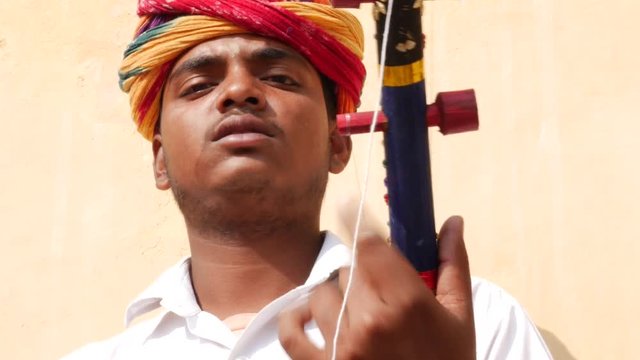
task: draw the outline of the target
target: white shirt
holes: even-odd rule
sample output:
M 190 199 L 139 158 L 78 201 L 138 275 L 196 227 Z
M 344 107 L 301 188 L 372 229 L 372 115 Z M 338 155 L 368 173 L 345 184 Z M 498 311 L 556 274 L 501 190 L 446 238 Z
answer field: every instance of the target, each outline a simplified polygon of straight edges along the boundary
M 191 283 L 188 258 L 183 260 L 163 274 L 128 306 L 125 317 L 126 325 L 139 316 L 159 307 L 163 310 L 157 317 L 130 327 L 122 333 L 108 340 L 90 344 L 63 358 L 64 360 L 97 359 L 246 359 L 262 360 L 288 359 L 278 340 L 277 316 L 280 312 L 297 301 L 302 301 L 314 286 L 326 280 L 333 271 L 350 263 L 350 249 L 331 233 L 327 233 L 324 243 L 306 282 L 270 303 L 258 313 L 239 336 L 235 335 L 228 326 L 215 316 L 199 309 Z M 472 283 L 476 337 L 477 359 L 552 359 L 535 326 L 516 300 L 499 287 L 484 280 L 474 278 Z M 311 322 L 305 329 L 311 340 L 318 344 L 324 344 L 323 339 L 317 326 Z

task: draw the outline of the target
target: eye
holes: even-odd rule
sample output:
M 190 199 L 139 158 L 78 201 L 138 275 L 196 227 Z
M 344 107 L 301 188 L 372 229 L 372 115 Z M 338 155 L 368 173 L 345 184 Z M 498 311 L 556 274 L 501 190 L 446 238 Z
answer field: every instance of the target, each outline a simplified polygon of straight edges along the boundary
M 192 82 L 184 86 L 184 90 L 180 91 L 180 96 L 183 97 L 194 95 L 203 94 L 217 86 L 217 82 L 209 81 L 202 80 L 197 82 Z
M 281 74 L 277 74 L 275 75 L 269 75 L 262 78 L 263 81 L 279 85 L 294 86 L 298 85 L 298 83 L 291 77 L 287 75 Z

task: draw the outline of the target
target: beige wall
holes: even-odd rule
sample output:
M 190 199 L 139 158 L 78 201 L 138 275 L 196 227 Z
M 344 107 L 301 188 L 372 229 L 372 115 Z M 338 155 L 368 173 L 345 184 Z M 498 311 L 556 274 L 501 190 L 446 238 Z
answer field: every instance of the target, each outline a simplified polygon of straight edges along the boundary
M 640 99 L 640 51 L 638 44 L 640 3 L 633 1 L 538 0 L 470 0 L 427 3 L 424 26 L 428 34 L 428 64 L 430 99 L 436 91 L 473 87 L 478 92 L 482 131 L 444 138 L 434 131 L 431 144 L 438 224 L 449 214 L 465 215 L 473 272 L 500 284 L 518 297 L 544 332 L 559 359 L 636 359 L 640 309 L 639 265 L 640 171 L 636 157 L 640 153 L 638 103 Z M 182 222 L 169 194 L 156 191 L 152 181 L 150 149 L 129 120 L 127 98 L 117 89 L 116 70 L 135 23 L 134 0 L 100 1 L 62 0 L 54 1 L 0 1 L 0 87 L 2 195 L 2 261 L 0 267 L 1 359 L 53 359 L 88 341 L 109 336 L 122 328 L 123 310 L 128 302 L 163 269 L 188 252 Z M 326 226 L 335 228 L 335 200 L 347 192 L 357 192 L 357 173 L 365 168 L 364 147 L 359 146 L 349 169 L 331 182 L 323 218 Z M 381 149 L 376 150 L 370 196 L 373 211 L 383 224 L 386 210 L 382 201 Z M 370 75 L 363 108 L 371 110 L 375 95 L 373 45 L 370 41 L 367 56 Z M 367 39 L 372 41 L 368 7 L 359 17 L 367 22 Z

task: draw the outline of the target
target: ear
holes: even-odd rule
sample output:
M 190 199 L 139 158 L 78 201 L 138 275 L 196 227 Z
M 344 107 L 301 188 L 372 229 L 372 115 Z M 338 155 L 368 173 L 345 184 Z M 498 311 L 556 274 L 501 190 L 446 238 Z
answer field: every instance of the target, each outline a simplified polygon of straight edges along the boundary
M 352 148 L 351 138 L 348 136 L 344 136 L 339 133 L 336 122 L 333 122 L 330 131 L 330 162 L 329 171 L 332 173 L 337 174 L 343 171 L 349 161 Z
M 167 172 L 166 160 L 162 144 L 162 138 L 161 134 L 155 134 L 152 143 L 154 158 L 153 164 L 156 187 L 161 190 L 167 190 L 171 188 L 169 178 Z

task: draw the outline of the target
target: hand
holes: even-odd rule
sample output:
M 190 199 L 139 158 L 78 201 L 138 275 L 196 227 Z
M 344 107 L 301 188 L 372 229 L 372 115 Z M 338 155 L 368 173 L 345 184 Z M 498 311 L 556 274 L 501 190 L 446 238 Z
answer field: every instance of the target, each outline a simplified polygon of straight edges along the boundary
M 387 245 L 378 235 L 363 236 L 358 242 L 358 257 L 351 292 L 348 299 L 337 346 L 337 359 L 475 359 L 475 339 L 470 275 L 468 261 L 463 239 L 463 220 L 459 217 L 452 217 L 446 221 L 440 232 L 438 282 L 435 295 L 427 288 L 408 261 L 394 248 Z M 294 359 L 324 360 L 331 357 L 336 324 L 348 278 L 348 268 L 342 268 L 336 280 L 319 285 L 312 293 L 307 304 L 280 314 L 280 340 L 284 349 Z M 324 349 L 319 349 L 311 343 L 304 332 L 304 325 L 314 319 L 327 343 Z

